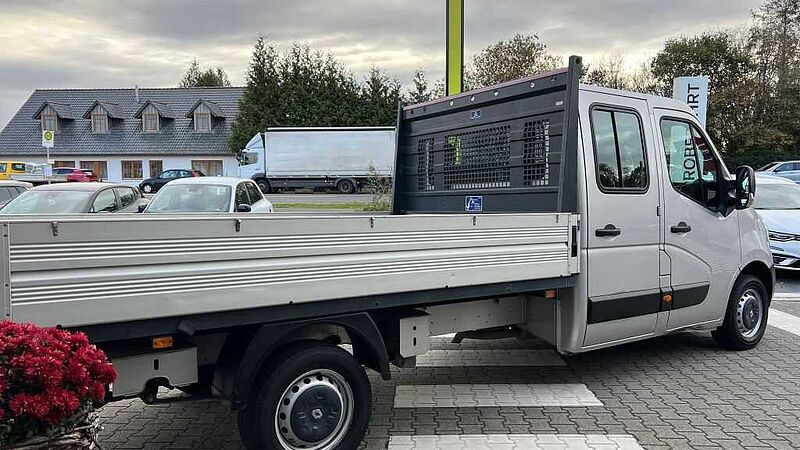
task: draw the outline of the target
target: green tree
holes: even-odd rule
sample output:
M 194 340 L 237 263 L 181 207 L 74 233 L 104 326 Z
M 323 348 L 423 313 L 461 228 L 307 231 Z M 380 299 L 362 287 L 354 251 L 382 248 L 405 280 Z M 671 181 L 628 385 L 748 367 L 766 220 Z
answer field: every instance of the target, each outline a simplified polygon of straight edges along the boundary
M 659 92 L 657 82 L 653 76 L 648 64 L 644 63 L 636 69 L 631 70 L 626 67 L 625 60 L 623 56 L 616 54 L 600 57 L 597 62 L 584 66 L 584 72 L 582 75 L 582 81 L 594 85 L 637 92 L 652 94 Z
M 433 93 L 429 88 L 428 83 L 423 70 L 420 68 L 415 71 L 413 80 L 412 81 L 413 85 L 406 95 L 408 102 L 413 104 L 426 102 L 434 98 Z
M 664 95 L 671 95 L 674 78 L 681 76 L 692 76 L 705 75 L 710 77 L 707 129 L 717 144 L 730 153 L 745 151 L 754 132 L 753 128 L 757 122 L 755 107 L 759 100 L 756 92 L 752 91 L 755 63 L 752 55 L 734 34 L 728 31 L 703 32 L 696 36 L 686 36 L 667 40 L 664 47 L 651 62 L 652 73 L 657 83 L 658 90 Z
M 198 61 L 195 57 L 190 65 L 185 74 L 179 83 L 179 87 L 187 88 L 190 87 L 210 87 L 231 86 L 230 82 L 226 73 L 221 67 L 202 69 Z
M 374 126 L 378 126 L 382 125 L 386 126 L 395 124 L 397 119 L 397 108 L 401 98 L 401 87 L 398 81 L 381 72 L 379 68 L 373 67 L 365 79 L 361 92 L 361 99 L 363 103 L 361 110 L 361 120 L 363 125 Z
M 268 126 L 273 126 L 282 115 L 278 98 L 280 85 L 278 71 L 279 56 L 274 46 L 262 36 L 257 39 L 252 54 L 246 77 L 246 85 L 239 100 L 239 109 L 237 117 L 232 126 L 229 146 L 232 150 L 237 151 L 244 148 L 247 143 L 256 133 L 264 131 Z
M 551 53 L 545 44 L 535 35 L 517 34 L 509 40 L 502 40 L 487 47 L 475 56 L 465 75 L 465 88 L 478 88 L 556 69 L 564 65 L 561 57 Z
M 780 131 L 776 137 L 780 137 L 780 143 L 776 142 L 776 146 L 782 145 L 783 149 L 795 158 L 800 152 L 800 89 L 800 0 L 768 0 L 753 13 L 754 24 L 750 32 L 749 45 L 757 60 L 757 81 L 754 86 L 760 91 L 762 99 L 758 106 L 758 115 Z

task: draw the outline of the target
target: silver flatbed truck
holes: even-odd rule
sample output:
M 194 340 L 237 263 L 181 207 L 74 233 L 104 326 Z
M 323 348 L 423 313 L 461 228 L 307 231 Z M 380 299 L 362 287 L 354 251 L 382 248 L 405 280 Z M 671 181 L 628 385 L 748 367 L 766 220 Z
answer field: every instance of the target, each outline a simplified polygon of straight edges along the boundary
M 352 449 L 360 443 L 369 421 L 372 394 L 364 366 L 390 378 L 390 364 L 407 366 L 428 350 L 430 336 L 452 333 L 489 336 L 510 328 L 539 337 L 563 353 L 578 353 L 691 328 L 711 331 L 723 347 L 740 350 L 754 348 L 765 332 L 775 277 L 765 228 L 750 206 L 755 192 L 754 171 L 744 166 L 731 175 L 688 106 L 663 98 L 579 85 L 580 57 L 571 57 L 569 68 L 399 110 L 392 216 L 245 216 L 159 217 L 143 216 L 11 217 L 1 220 L 0 262 L 3 284 L 0 313 L 12 320 L 83 331 L 110 355 L 120 376 L 111 388 L 112 397 L 137 396 L 152 402 L 159 386 L 223 393 L 237 411 L 244 444 L 253 449 Z

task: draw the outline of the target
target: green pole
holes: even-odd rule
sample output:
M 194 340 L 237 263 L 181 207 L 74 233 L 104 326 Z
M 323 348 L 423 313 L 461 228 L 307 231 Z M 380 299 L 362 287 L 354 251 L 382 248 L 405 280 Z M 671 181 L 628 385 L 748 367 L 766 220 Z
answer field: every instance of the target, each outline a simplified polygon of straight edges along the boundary
M 464 0 L 446 0 L 447 16 L 447 26 L 446 83 L 446 95 L 455 95 L 461 93 L 463 89 L 463 58 L 464 14 Z

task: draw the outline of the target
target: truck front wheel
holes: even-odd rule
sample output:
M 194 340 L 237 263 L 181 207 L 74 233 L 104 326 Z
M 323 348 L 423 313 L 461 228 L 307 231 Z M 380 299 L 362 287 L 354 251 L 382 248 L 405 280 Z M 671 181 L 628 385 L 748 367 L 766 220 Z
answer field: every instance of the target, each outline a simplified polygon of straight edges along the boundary
M 729 300 L 723 324 L 712 332 L 712 336 L 722 347 L 732 350 L 747 350 L 755 347 L 761 340 L 765 332 L 768 318 L 769 298 L 764 284 L 756 277 L 749 275 L 744 275 L 739 278 L 734 285 Z
M 269 181 L 266 179 L 259 179 L 255 181 L 257 185 L 264 195 L 270 193 L 271 187 Z
M 305 342 L 292 345 L 269 362 L 269 368 L 254 385 L 251 398 L 244 410 L 239 412 L 239 422 L 244 444 L 250 449 L 283 449 L 290 450 L 313 449 L 317 450 L 354 449 L 358 447 L 366 431 L 371 411 L 371 391 L 369 381 L 362 366 L 352 355 L 338 347 L 322 342 Z

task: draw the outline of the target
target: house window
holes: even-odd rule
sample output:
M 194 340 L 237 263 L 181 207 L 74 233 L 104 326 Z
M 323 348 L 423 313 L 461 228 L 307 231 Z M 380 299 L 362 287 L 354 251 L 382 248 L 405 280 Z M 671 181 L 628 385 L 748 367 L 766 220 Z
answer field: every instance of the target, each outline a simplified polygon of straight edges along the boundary
M 54 163 L 54 167 L 57 168 L 75 168 L 75 161 L 57 160 Z
M 194 126 L 195 132 L 211 132 L 211 117 L 210 113 L 202 112 L 194 112 Z
M 223 176 L 223 164 L 222 160 L 192 160 L 192 169 L 201 171 L 207 176 Z
M 40 117 L 41 121 L 41 126 L 43 131 L 58 131 L 58 118 L 55 112 L 52 108 L 48 106 L 42 112 Z
M 108 133 L 108 115 L 104 113 L 91 113 L 92 133 Z
M 156 112 L 147 112 L 142 114 L 143 132 L 159 132 L 159 114 Z
M 98 176 L 100 180 L 104 180 L 108 179 L 107 161 L 80 161 L 80 168 L 83 170 L 91 170 L 94 175 Z
M 150 160 L 149 163 L 149 177 L 153 178 L 154 177 L 158 176 L 163 170 L 163 161 L 161 160 Z
M 121 160 L 122 175 L 122 179 L 142 179 L 142 161 L 138 160 Z

